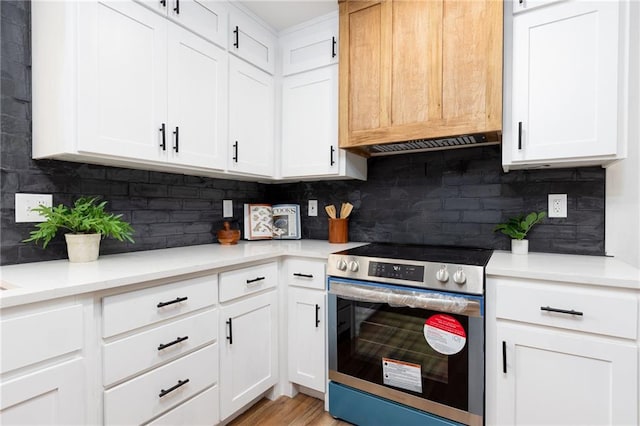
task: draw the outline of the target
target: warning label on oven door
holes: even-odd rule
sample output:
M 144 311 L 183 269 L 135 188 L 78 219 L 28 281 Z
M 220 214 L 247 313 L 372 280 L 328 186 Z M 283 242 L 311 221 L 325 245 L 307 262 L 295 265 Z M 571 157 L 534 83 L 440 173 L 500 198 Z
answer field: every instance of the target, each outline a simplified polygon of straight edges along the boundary
M 442 354 L 451 355 L 458 353 L 463 349 L 466 343 L 466 334 L 462 324 L 453 317 L 445 314 L 436 314 L 426 320 L 424 326 L 424 336 L 429 345 L 436 351 Z
M 421 365 L 386 358 L 382 358 L 383 376 L 383 384 L 412 391 L 420 393 L 422 392 Z

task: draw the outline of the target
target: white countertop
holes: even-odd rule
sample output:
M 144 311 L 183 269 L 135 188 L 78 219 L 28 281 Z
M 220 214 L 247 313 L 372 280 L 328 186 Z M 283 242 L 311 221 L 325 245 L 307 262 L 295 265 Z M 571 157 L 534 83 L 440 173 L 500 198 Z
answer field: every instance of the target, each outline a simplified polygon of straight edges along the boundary
M 356 247 L 367 243 L 330 244 L 326 241 L 316 240 L 267 240 L 263 241 L 240 241 L 237 245 L 225 246 L 218 244 L 213 244 L 154 250 L 100 256 L 97 261 L 86 263 L 70 263 L 67 259 L 14 265 L 0 267 L 0 282 L 6 290 L 0 291 L 0 307 L 6 307 L 115 288 L 121 286 L 197 272 L 218 269 L 251 262 L 276 259 L 282 256 L 299 256 L 326 260 L 330 253 Z
M 67 259 L 14 265 L 0 267 L 0 282 L 6 290 L 0 291 L 0 307 L 7 307 L 110 289 L 143 282 L 210 270 L 221 269 L 252 262 L 275 260 L 282 256 L 293 256 L 326 259 L 330 253 L 360 246 L 367 243 L 331 244 L 323 240 L 270 240 L 266 241 L 240 241 L 238 245 L 228 246 L 212 244 L 118 254 L 101 256 L 96 262 L 82 263 L 70 263 Z M 640 269 L 611 257 L 573 255 L 531 252 L 527 255 L 514 255 L 505 251 L 494 251 L 486 270 L 488 276 L 547 280 L 636 289 L 640 289 Z
M 537 279 L 625 288 L 640 289 L 640 269 L 613 257 L 544 253 L 531 252 L 526 255 L 514 255 L 506 251 L 494 251 L 486 269 L 487 276 L 523 278 L 528 279 Z

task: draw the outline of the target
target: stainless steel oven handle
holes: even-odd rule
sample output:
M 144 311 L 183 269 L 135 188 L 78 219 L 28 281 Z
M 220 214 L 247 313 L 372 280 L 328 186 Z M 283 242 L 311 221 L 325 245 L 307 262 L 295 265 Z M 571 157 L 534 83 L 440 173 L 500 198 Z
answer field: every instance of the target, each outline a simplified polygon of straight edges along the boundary
M 385 303 L 395 307 L 405 306 L 415 308 L 427 309 L 467 316 L 472 317 L 482 317 L 482 307 L 480 302 L 476 299 L 458 295 L 445 294 L 440 292 L 418 291 L 414 291 L 384 287 L 375 287 L 350 283 L 345 283 L 331 282 L 329 293 L 345 298 L 359 301 L 377 303 Z

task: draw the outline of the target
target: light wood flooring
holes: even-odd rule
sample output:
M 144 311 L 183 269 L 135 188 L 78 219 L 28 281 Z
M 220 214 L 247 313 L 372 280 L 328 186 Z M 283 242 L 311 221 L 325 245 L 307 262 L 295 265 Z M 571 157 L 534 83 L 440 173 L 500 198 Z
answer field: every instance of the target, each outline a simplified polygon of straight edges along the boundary
M 283 396 L 274 401 L 264 398 L 240 416 L 232 421 L 228 426 L 340 426 L 347 426 L 351 424 L 333 418 L 329 413 L 324 411 L 324 401 L 319 400 L 300 393 L 293 398 Z

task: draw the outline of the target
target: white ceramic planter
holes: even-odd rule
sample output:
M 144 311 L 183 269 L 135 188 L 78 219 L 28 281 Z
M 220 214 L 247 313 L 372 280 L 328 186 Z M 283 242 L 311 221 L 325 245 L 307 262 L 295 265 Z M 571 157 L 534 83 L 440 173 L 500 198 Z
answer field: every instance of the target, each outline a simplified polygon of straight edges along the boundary
M 524 255 L 528 254 L 528 240 L 524 239 L 522 240 L 512 239 L 511 248 L 512 254 L 515 254 Z
M 99 253 L 99 249 L 101 237 L 101 234 L 65 234 L 65 238 L 67 245 L 67 249 L 69 261 L 74 263 L 89 262 L 97 260 Z

